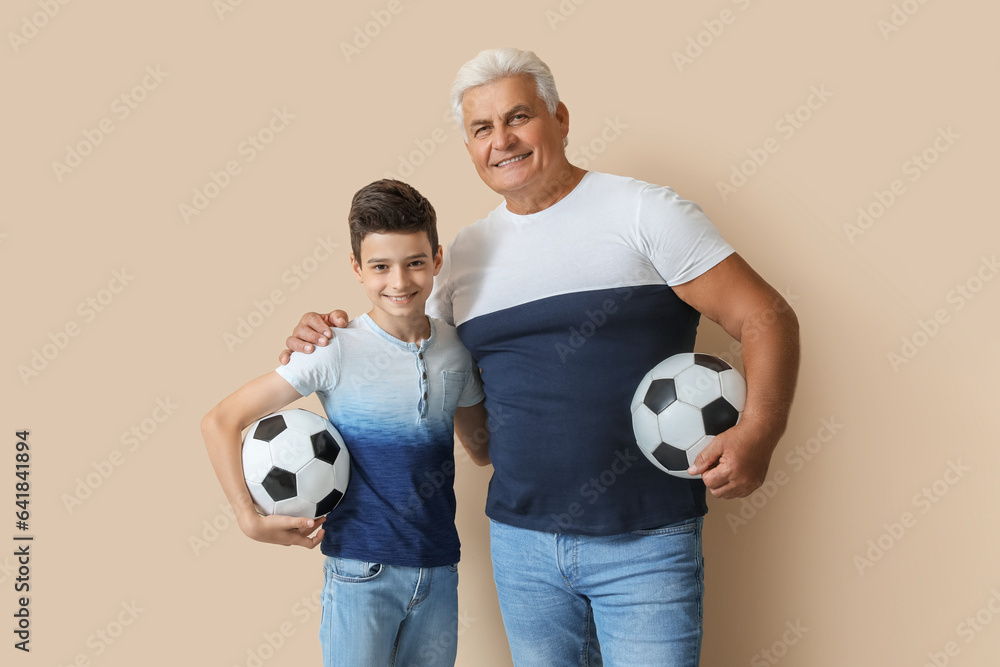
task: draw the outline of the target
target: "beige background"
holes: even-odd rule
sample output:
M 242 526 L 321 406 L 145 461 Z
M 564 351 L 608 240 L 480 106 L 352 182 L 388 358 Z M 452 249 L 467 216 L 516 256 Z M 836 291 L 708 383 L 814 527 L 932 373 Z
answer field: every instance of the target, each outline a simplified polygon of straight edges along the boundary
M 367 304 L 349 273 L 345 215 L 351 193 L 389 172 L 406 177 L 436 204 L 444 241 L 499 202 L 475 175 L 447 111 L 447 91 L 457 68 L 482 48 L 509 44 L 534 50 L 551 66 L 571 115 L 570 151 L 577 165 L 669 185 L 700 204 L 750 263 L 792 301 L 802 323 L 804 359 L 793 419 L 773 459 L 767 489 L 745 503 L 713 501 L 706 525 L 705 665 L 993 665 L 1000 654 L 996 405 L 998 299 L 996 202 L 997 99 L 996 3 L 893 1 L 821 3 L 752 0 L 672 3 L 600 1 L 267 3 L 14 0 L 2 9 L 3 142 L 0 271 L 3 287 L 3 451 L 0 462 L 0 600 L 4 665 L 318 665 L 318 613 L 311 603 L 321 583 L 320 553 L 252 543 L 230 520 L 200 439 L 198 420 L 223 395 L 274 366 L 285 337 L 302 312 L 342 307 L 357 315 Z M 458 473 L 462 560 L 460 665 L 508 665 L 509 659 L 492 585 L 483 503 L 488 473 L 462 460 Z M 31 429 L 31 654 L 14 650 L 14 431 Z M 698 349 L 738 359 L 739 348 L 709 322 L 701 327 Z M 207 188 L 213 199 L 187 222 L 181 209 Z M 724 198 L 718 188 L 735 170 L 752 174 Z M 862 228 L 857 210 L 893 201 Z M 269 143 L 251 159 L 243 141 L 259 133 Z M 222 189 L 210 185 L 231 160 L 237 172 Z M 240 317 L 259 325 L 235 345 Z M 70 148 L 88 154 L 65 170 Z

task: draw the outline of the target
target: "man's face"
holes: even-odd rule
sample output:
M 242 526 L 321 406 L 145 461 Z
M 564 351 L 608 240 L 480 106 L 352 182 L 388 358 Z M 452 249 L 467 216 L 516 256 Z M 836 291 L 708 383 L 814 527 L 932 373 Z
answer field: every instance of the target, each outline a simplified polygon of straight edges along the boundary
M 565 106 L 560 102 L 554 115 L 550 113 L 537 93 L 535 80 L 526 74 L 502 79 L 467 90 L 462 103 L 466 134 L 468 138 L 467 148 L 481 178 L 493 190 L 509 200 L 536 197 L 547 190 L 555 190 L 559 187 L 553 183 L 567 164 L 563 143 L 568 131 L 568 113 Z

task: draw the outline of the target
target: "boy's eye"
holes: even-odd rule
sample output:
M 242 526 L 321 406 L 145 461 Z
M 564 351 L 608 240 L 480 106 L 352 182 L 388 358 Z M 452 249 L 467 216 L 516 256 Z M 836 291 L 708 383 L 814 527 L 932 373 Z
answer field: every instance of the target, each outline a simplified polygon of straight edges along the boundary
M 374 265 L 373 268 L 374 270 L 379 271 L 385 270 L 389 267 L 388 266 L 383 264 L 377 264 L 379 265 Z
M 423 260 L 415 260 L 410 263 L 410 266 L 414 266 L 414 267 L 418 266 L 422 266 L 424 264 Z

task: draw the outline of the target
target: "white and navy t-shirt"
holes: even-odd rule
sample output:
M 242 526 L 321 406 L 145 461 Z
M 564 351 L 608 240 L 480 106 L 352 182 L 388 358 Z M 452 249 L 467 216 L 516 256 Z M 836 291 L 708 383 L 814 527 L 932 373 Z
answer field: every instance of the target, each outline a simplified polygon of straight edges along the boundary
M 346 495 L 324 523 L 325 534 L 321 546 L 323 554 L 386 564 L 415 567 L 436 567 L 459 562 L 460 545 L 455 523 L 453 415 L 457 407 L 473 406 L 484 399 L 478 371 L 451 324 L 431 318 L 431 336 L 419 344 L 403 342 L 384 331 L 366 314 L 351 321 L 346 329 L 337 329 L 331 343 L 309 354 L 293 353 L 289 363 L 276 369 L 303 397 L 316 391 L 329 419 L 343 436 L 351 457 L 351 478 Z
M 461 230 L 447 251 L 427 311 L 452 323 L 482 371 L 490 417 L 490 453 L 494 468 L 487 501 L 487 514 L 495 520 L 529 529 L 597 535 L 615 534 L 663 525 L 706 513 L 705 488 L 701 480 L 689 481 L 663 474 L 641 455 L 632 435 L 630 405 L 635 388 L 648 370 L 670 354 L 693 351 L 699 313 L 679 299 L 670 287 L 691 281 L 734 252 L 697 205 L 678 196 L 672 189 L 617 176 L 590 172 L 563 200 L 535 214 L 515 215 L 502 203 L 489 216 Z

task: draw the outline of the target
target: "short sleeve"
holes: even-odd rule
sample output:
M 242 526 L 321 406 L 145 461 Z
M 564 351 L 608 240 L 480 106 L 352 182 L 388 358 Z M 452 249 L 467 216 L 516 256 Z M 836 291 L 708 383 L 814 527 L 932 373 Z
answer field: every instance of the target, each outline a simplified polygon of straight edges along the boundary
M 468 374 L 468 380 L 465 384 L 458 403 L 459 407 L 469 407 L 482 402 L 485 398 L 481 376 L 479 369 L 472 364 L 471 370 Z
M 454 317 L 452 301 L 452 291 L 449 282 L 451 271 L 451 253 L 454 246 L 454 242 L 444 251 L 442 267 L 435 279 L 432 292 L 425 306 L 425 311 L 428 316 L 443 320 L 454 327 Z
M 317 391 L 328 391 L 335 388 L 340 372 L 341 348 L 335 334 L 329 345 L 315 348 L 314 352 L 308 354 L 297 352 L 292 353 L 289 363 L 278 367 L 275 371 L 303 396 L 307 396 Z
M 637 241 L 668 286 L 673 286 L 685 283 L 703 274 L 734 252 L 716 227 L 697 204 L 682 198 L 670 188 L 650 185 L 642 190 L 637 215 L 636 229 Z

